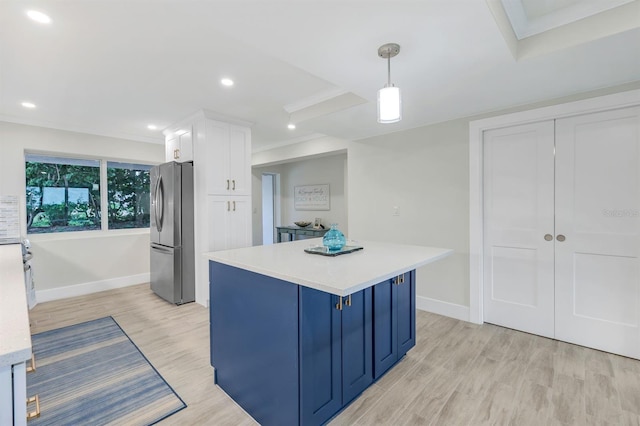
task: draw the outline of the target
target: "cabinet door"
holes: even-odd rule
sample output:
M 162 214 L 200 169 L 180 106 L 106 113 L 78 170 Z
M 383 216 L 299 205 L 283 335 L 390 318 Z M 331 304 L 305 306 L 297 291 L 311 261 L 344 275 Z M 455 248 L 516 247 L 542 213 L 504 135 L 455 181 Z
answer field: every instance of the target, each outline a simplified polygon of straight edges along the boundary
M 229 244 L 228 220 L 231 208 L 231 201 L 228 197 L 218 196 L 209 196 L 207 202 L 207 213 L 206 217 L 208 230 L 208 251 L 215 251 L 227 249 Z
M 341 365 L 342 348 L 341 339 L 341 311 L 335 308 L 339 297 L 328 293 L 305 287 L 300 287 L 299 335 L 300 347 L 300 425 L 321 425 L 342 408 L 342 388 Z
M 165 159 L 167 162 L 174 161 L 180 162 L 191 161 L 193 160 L 193 126 L 184 126 L 171 133 L 171 135 L 166 138 L 165 145 Z
M 398 360 L 397 331 L 397 322 L 398 318 L 396 306 L 397 290 L 395 278 L 380 283 L 374 286 L 373 291 L 374 340 L 374 376 L 376 380 L 393 365 Z
M 193 136 L 192 127 L 189 125 L 189 129 L 185 129 L 186 131 L 179 136 L 178 158 L 176 161 L 182 162 L 189 161 L 193 161 Z
M 342 401 L 344 406 L 366 389 L 373 382 L 372 341 L 372 292 L 371 287 L 351 295 L 349 298 L 342 298 L 346 301 L 350 300 L 343 306 L 342 315 Z
M 231 181 L 231 192 L 235 195 L 249 195 L 251 191 L 251 137 L 249 128 L 231 125 L 229 129 L 229 135 L 228 150 L 229 154 L 228 165 L 229 168 L 228 177 Z
M 13 402 L 14 406 L 13 410 L 14 414 L 14 419 L 13 426 L 27 426 L 26 416 L 27 408 L 26 402 L 27 398 L 26 367 L 26 363 L 24 362 L 12 365 L 13 385 Z
M 231 185 L 231 179 L 229 176 L 229 124 L 210 120 L 206 120 L 205 126 L 206 142 L 206 148 L 207 152 L 204 160 L 207 164 L 207 181 L 206 185 L 208 194 L 217 195 L 225 195 L 230 193 Z
M 374 343 L 373 347 L 374 375 L 376 380 L 391 367 L 415 345 L 415 270 L 378 284 L 373 287 L 373 309 Z
M 398 359 L 405 355 L 409 349 L 415 346 L 416 339 L 415 336 L 416 316 L 415 297 L 415 270 L 401 274 L 399 283 L 397 285 L 397 329 Z
M 0 366 L 0 425 L 9 425 L 13 424 L 13 396 L 12 369 L 11 364 L 7 366 Z
M 231 206 L 228 216 L 228 226 L 225 228 L 229 235 L 228 240 L 228 248 L 239 248 L 251 246 L 252 240 L 251 207 L 251 197 L 247 196 L 235 197 L 230 198 Z
M 179 146 L 179 137 L 175 135 L 171 135 L 173 136 L 167 138 L 165 142 L 165 161 L 168 162 L 177 160 L 177 150 Z

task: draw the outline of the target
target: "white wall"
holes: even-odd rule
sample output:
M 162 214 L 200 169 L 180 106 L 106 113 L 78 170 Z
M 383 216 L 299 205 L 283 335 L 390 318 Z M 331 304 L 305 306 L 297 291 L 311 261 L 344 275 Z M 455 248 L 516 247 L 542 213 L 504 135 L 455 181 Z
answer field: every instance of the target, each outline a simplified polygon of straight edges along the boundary
M 468 190 L 468 120 L 457 120 L 383 136 L 352 142 L 349 148 L 348 160 L 349 180 L 349 227 L 352 239 L 368 240 L 451 248 L 455 250 L 453 255 L 441 261 L 422 267 L 417 274 L 417 290 L 418 302 L 428 303 L 432 299 L 453 304 L 458 311 L 466 312 L 464 308 L 469 303 L 468 280 L 469 211 Z
M 317 217 L 321 218 L 323 224 L 327 227 L 333 223 L 337 223 L 339 229 L 349 237 L 347 214 L 346 179 L 347 155 L 342 153 L 334 155 L 325 156 L 268 167 L 253 167 L 253 196 L 254 218 L 253 223 L 254 245 L 262 244 L 262 225 L 260 221 L 262 216 L 262 206 L 260 181 L 262 173 L 279 173 L 281 177 L 281 224 L 290 225 L 299 220 L 313 221 Z M 295 210 L 293 196 L 293 191 L 295 186 L 309 184 L 330 184 L 330 210 L 308 211 Z
M 137 230 L 92 231 L 58 234 L 33 234 L 28 236 L 32 244 L 34 276 L 36 288 L 40 301 L 149 281 L 149 230 Z M 22 207 L 23 234 L 26 234 L 24 151 L 37 152 L 118 160 L 136 161 L 147 164 L 156 164 L 164 161 L 164 145 L 153 144 L 10 123 L 0 121 L 0 194 L 20 195 Z
M 350 142 L 348 150 L 349 190 L 349 222 L 350 236 L 355 239 L 366 239 L 452 248 L 456 253 L 445 260 L 420 268 L 417 274 L 417 307 L 462 319 L 469 320 L 469 122 L 478 119 L 640 88 L 640 81 L 628 84 L 536 103 L 506 110 L 431 125 L 396 133 Z M 398 207 L 398 216 L 393 215 L 394 206 Z

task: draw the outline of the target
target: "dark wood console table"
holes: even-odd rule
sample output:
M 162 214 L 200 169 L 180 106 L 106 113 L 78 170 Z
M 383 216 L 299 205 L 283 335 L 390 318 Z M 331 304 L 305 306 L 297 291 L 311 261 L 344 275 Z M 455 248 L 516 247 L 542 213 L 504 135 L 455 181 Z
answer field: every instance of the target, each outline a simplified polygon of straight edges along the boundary
M 282 234 L 288 234 L 291 241 L 295 240 L 295 235 L 300 235 L 316 237 L 323 237 L 324 235 L 329 229 L 317 229 L 310 227 L 303 228 L 293 225 L 295 226 L 280 226 L 276 227 L 277 243 L 282 242 Z

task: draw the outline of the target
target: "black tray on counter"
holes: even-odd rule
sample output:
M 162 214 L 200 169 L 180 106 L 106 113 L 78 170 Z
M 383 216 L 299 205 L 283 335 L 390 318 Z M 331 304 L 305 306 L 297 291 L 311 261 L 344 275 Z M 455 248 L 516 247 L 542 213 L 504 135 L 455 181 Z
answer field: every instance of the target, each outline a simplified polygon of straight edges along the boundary
M 326 247 L 322 246 L 307 248 L 303 250 L 307 253 L 333 257 L 354 252 L 356 251 L 363 250 L 363 246 L 347 246 L 345 245 L 342 249 L 334 251 L 329 251 Z

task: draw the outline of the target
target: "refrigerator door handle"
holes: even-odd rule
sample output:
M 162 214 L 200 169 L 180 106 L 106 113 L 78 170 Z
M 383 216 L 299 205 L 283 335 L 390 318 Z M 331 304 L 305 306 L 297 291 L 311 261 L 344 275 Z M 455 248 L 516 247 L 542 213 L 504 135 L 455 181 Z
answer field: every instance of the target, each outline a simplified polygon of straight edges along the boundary
M 160 246 L 158 245 L 151 245 L 151 250 L 157 251 L 159 252 L 166 253 L 170 254 L 173 253 L 174 249 Z
M 156 225 L 157 231 L 161 232 L 163 227 L 164 207 L 164 190 L 162 182 L 162 176 L 159 176 L 156 185 L 155 198 L 156 206 L 155 204 Z
M 154 221 L 156 225 L 156 229 L 159 230 L 157 222 L 158 222 L 158 192 L 159 180 L 160 176 L 155 182 L 152 195 L 152 203 L 153 209 Z

